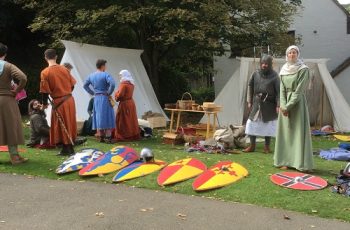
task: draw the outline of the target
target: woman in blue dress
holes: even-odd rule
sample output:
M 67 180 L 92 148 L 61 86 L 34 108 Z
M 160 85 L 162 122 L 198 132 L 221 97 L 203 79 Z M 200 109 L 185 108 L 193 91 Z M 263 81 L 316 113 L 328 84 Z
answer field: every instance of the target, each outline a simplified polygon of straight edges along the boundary
M 92 129 L 97 131 L 99 135 L 99 141 L 101 142 L 112 143 L 112 131 L 115 127 L 115 116 L 113 107 L 109 100 L 110 95 L 112 94 L 115 88 L 115 82 L 113 78 L 110 74 L 106 72 L 106 65 L 107 61 L 102 59 L 97 59 L 96 65 L 97 71 L 89 75 L 84 84 L 84 88 L 90 95 L 94 96 L 93 115 Z

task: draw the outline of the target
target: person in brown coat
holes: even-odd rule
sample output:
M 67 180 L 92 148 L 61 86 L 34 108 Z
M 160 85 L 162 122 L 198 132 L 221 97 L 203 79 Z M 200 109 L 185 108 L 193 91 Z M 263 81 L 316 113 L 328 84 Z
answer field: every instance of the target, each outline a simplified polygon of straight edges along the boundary
M 40 92 L 43 96 L 43 104 L 45 108 L 48 104 L 49 94 L 53 100 L 52 103 L 52 107 L 50 135 L 50 144 L 53 145 L 62 144 L 62 149 L 58 155 L 70 155 L 74 154 L 74 150 L 73 146 L 77 135 L 76 112 L 75 103 L 72 93 L 76 81 L 70 73 L 70 71 L 65 67 L 56 63 L 57 57 L 55 49 L 47 49 L 44 54 L 48 65 L 41 73 Z
M 0 145 L 6 145 L 8 146 L 11 162 L 14 165 L 23 163 L 29 160 L 19 155 L 18 150 L 18 144 L 24 144 L 24 138 L 23 134 L 21 117 L 17 102 L 15 98 L 18 92 L 19 92 L 25 87 L 27 80 L 26 76 L 19 68 L 12 64 L 4 60 L 7 54 L 8 47 L 0 42 L 0 111 Z M 17 88 L 12 89 L 11 82 L 14 79 L 19 82 Z
M 29 102 L 28 107 L 28 111 L 30 123 L 30 140 L 27 144 L 28 147 L 37 147 L 42 148 L 49 147 L 49 141 L 50 127 L 49 127 L 46 119 L 46 115 L 43 109 L 43 106 L 38 100 L 34 99 Z
M 132 97 L 134 90 L 134 81 L 131 74 L 128 70 L 122 70 L 119 74 L 120 80 L 120 84 L 118 89 L 115 95 L 115 100 L 119 103 L 116 115 L 116 141 L 127 141 L 136 140 L 140 139 L 140 129 L 139 129 L 137 116 L 135 103 Z

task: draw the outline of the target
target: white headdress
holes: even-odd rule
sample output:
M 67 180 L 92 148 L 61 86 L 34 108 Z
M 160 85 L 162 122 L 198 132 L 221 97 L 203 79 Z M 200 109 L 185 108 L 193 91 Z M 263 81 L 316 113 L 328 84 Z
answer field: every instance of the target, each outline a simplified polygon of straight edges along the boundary
M 294 74 L 299 71 L 299 70 L 304 68 L 308 68 L 299 57 L 300 57 L 300 51 L 298 47 L 294 45 L 290 46 L 289 46 L 286 51 L 286 61 L 287 61 L 282 67 L 280 73 L 280 75 L 287 75 Z M 293 63 L 289 61 L 288 60 L 288 54 L 292 49 L 296 50 L 298 54 L 297 59 L 297 61 Z
M 128 70 L 122 70 L 118 73 L 121 75 L 121 79 L 120 82 L 123 82 L 128 81 L 132 84 L 134 85 L 134 83 L 135 85 L 134 80 L 131 74 Z

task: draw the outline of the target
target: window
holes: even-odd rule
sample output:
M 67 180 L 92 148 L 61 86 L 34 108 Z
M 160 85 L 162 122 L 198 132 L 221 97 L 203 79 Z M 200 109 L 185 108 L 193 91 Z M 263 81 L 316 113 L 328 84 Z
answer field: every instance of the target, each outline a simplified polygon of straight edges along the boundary
M 290 37 L 291 35 L 291 37 L 295 42 L 295 30 L 290 30 L 292 31 L 288 31 L 287 33 Z

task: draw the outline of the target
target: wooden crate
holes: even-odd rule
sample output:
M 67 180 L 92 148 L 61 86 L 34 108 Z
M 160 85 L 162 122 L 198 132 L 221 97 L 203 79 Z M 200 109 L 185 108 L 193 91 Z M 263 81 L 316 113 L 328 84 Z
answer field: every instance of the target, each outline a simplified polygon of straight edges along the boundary
M 151 128 L 154 129 L 152 128 L 157 128 L 166 127 L 167 123 L 166 122 L 166 118 L 162 117 L 149 117 L 148 119 L 147 117 L 147 121 L 149 122 Z
M 79 136 L 82 132 L 83 126 L 85 121 L 76 121 L 77 127 L 77 133 Z
M 171 133 L 168 132 L 164 133 L 163 138 L 163 143 L 168 144 L 176 145 L 180 145 L 184 143 L 184 141 L 183 136 L 175 133 Z

